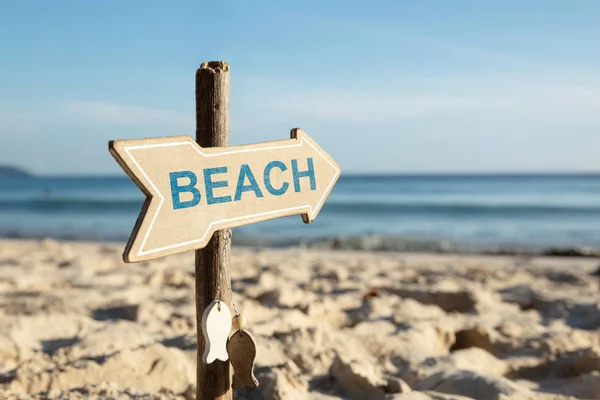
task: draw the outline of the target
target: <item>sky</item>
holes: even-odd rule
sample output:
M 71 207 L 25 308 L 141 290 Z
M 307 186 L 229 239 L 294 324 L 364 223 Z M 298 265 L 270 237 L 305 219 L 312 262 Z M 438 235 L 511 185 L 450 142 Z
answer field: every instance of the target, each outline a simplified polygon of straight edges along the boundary
M 0 1 L 0 164 L 16 165 L 40 174 L 124 174 L 108 151 L 108 140 L 195 134 L 194 71 L 205 61 L 222 60 L 231 64 L 231 145 L 289 138 L 291 128 L 300 127 L 315 139 L 340 165 L 343 173 L 395 173 L 600 171 L 600 2 L 592 0 L 510 0 L 491 2 L 457 0 L 381 1 L 330 0 L 276 1 L 245 0 L 195 1 L 112 0 L 96 1 Z

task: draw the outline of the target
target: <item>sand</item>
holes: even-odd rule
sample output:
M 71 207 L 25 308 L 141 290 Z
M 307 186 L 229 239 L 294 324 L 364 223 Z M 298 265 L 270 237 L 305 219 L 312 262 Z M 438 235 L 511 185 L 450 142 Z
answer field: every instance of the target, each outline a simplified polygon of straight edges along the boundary
M 299 248 L 282 250 L 234 248 L 232 256 L 233 290 L 238 307 L 247 317 L 258 346 L 255 374 L 260 382 L 259 389 L 235 391 L 234 397 L 248 399 L 509 399 L 600 399 L 600 297 L 597 259 L 481 256 L 307 250 Z M 122 244 L 0 240 L 0 399 L 194 399 L 196 353 L 193 254 L 189 253 L 137 264 L 124 264 L 121 260 Z

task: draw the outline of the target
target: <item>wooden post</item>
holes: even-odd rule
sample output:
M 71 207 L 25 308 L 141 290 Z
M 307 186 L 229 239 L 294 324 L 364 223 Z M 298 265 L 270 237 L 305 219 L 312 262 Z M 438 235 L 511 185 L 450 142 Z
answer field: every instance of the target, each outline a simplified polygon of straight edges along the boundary
M 229 363 L 216 360 L 212 363 L 207 365 L 201 359 L 205 344 L 202 332 L 202 316 L 205 309 L 215 298 L 219 276 L 219 269 L 222 264 L 227 268 L 223 277 L 221 294 L 221 300 L 231 308 L 231 297 L 226 285 L 230 284 L 229 263 L 230 244 L 230 232 L 224 230 L 215 232 L 211 240 L 205 248 L 195 251 L 196 312 L 197 328 L 197 382 L 196 396 L 197 400 L 232 400 L 231 381 Z M 196 73 L 196 141 L 202 147 L 214 147 L 229 146 L 229 64 L 221 61 L 204 62 Z M 227 245 L 225 238 L 229 234 Z

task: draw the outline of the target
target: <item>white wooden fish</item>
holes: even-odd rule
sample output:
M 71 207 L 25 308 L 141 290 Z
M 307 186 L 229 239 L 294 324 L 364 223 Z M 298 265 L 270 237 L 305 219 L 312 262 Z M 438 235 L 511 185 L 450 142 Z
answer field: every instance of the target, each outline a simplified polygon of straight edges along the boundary
M 208 305 L 203 314 L 202 323 L 202 328 L 205 344 L 202 358 L 205 364 L 209 364 L 218 359 L 222 361 L 227 361 L 229 357 L 227 350 L 227 342 L 232 325 L 232 316 L 230 310 L 224 302 L 215 300 Z

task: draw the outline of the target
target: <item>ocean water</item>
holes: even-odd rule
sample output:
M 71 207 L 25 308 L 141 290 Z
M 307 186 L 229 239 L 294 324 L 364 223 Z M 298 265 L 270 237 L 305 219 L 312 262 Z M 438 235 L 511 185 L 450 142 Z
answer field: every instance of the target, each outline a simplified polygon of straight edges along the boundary
M 311 224 L 304 224 L 299 215 L 263 222 L 234 229 L 234 239 L 242 238 L 251 243 L 254 238 L 263 243 L 294 243 L 328 237 L 360 237 L 375 235 L 414 242 L 449 242 L 482 248 L 499 246 L 526 248 L 585 246 L 600 248 L 600 175 L 476 175 L 356 176 L 346 175 L 341 177 L 317 219 Z M 144 199 L 143 195 L 128 177 L 44 177 L 28 179 L 0 179 L 0 236 L 37 238 L 44 237 L 92 240 L 125 240 L 130 234 Z

